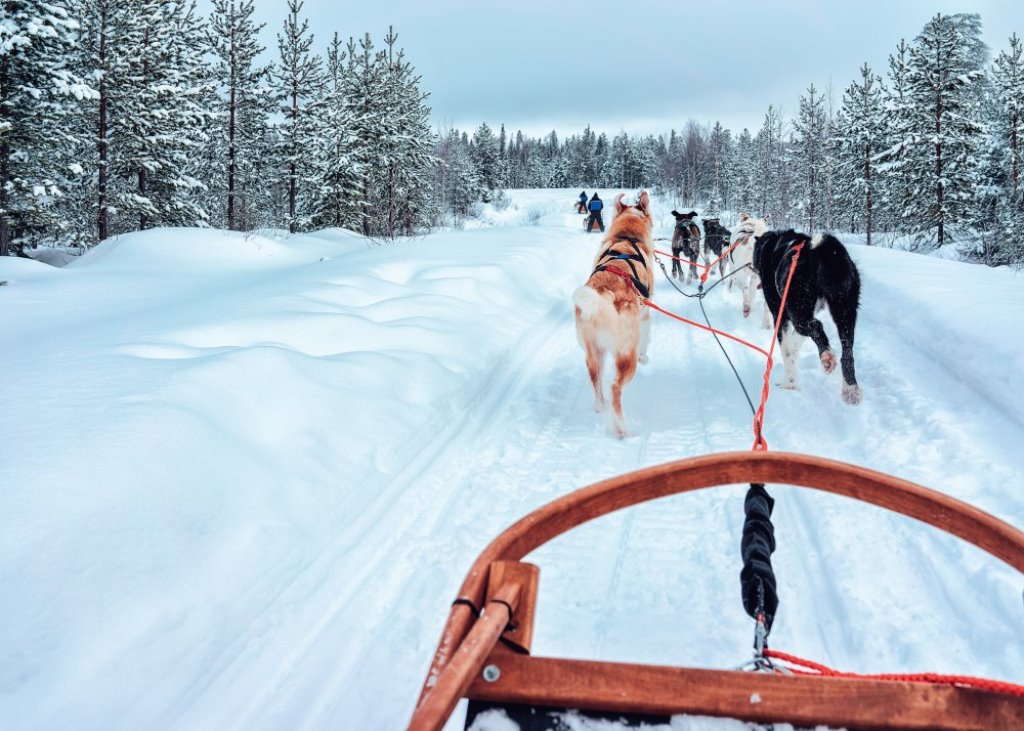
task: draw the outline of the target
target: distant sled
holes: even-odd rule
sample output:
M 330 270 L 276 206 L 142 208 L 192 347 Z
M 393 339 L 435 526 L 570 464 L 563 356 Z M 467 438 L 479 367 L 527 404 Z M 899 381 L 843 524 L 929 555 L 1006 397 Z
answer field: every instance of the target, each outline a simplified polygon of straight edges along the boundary
M 501 534 L 477 558 L 458 593 L 433 658 L 409 728 L 418 731 L 442 728 L 461 697 L 470 699 L 467 727 L 537 729 L 572 727 L 558 719 L 570 712 L 584 718 L 613 720 L 618 727 L 635 728 L 668 722 L 672 715 L 714 716 L 761 724 L 786 723 L 797 726 L 860 729 L 1024 729 L 1024 687 L 970 678 L 901 676 L 897 679 L 788 674 L 765 660 L 769 651 L 760 652 L 759 672 L 683 668 L 535 657 L 530 655 L 540 568 L 520 560 L 547 542 L 581 524 L 620 509 L 673 494 L 738 483 L 781 483 L 839 494 L 920 520 L 977 546 L 1020 571 L 1024 571 L 1024 533 L 975 508 L 927 488 L 860 467 L 805 455 L 752 451 L 698 457 L 644 469 L 578 490 L 535 511 Z

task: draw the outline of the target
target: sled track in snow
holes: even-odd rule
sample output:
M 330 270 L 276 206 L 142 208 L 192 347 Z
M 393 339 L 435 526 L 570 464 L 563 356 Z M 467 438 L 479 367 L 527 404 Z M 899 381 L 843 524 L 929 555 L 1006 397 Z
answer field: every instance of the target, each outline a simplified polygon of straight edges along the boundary
M 306 709 L 305 722 L 314 723 L 327 712 L 346 684 L 354 681 L 373 641 L 371 631 L 397 599 L 373 587 L 407 586 L 429 556 L 453 548 L 449 545 L 436 546 L 438 536 L 449 530 L 456 506 L 474 498 L 470 491 L 477 472 L 488 467 L 487 439 L 500 425 L 502 415 L 535 373 L 526 362 L 545 359 L 545 353 L 567 347 L 563 341 L 571 334 L 571 347 L 575 347 L 570 308 L 560 301 L 508 351 L 508 357 L 500 359 L 470 403 L 476 405 L 459 421 L 424 426 L 426 437 L 420 450 L 394 475 L 379 479 L 380 495 L 330 551 L 319 557 L 307 571 L 315 571 L 325 584 L 317 589 L 317 597 L 330 597 L 302 641 L 295 643 L 253 696 L 254 702 L 237 716 L 236 728 L 246 728 L 265 711 L 266 700 L 287 683 L 288 676 L 298 667 L 308 668 L 314 656 L 326 646 L 343 651 L 332 654 L 323 687 L 315 692 L 316 700 Z M 493 492 L 491 512 L 498 531 L 518 515 L 506 506 L 510 497 L 507 490 Z M 537 443 L 556 440 L 569 409 L 564 407 L 559 418 L 549 420 Z M 320 642 L 344 626 L 345 642 Z M 481 449 L 469 459 L 464 446 L 482 442 Z M 578 399 L 579 390 L 563 397 Z M 534 457 L 534 461 L 549 450 L 542 449 Z M 358 631 L 365 623 L 367 632 Z

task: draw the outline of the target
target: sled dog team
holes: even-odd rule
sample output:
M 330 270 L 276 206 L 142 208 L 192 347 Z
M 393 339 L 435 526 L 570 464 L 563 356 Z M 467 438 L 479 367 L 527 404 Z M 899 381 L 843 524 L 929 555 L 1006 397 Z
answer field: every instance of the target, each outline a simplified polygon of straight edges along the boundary
M 781 320 L 778 338 L 784 366 L 783 388 L 798 389 L 796 359 L 804 339 L 811 338 L 817 347 L 822 367 L 827 374 L 834 370 L 838 361 L 815 311 L 827 307 L 837 329 L 841 346 L 842 399 L 846 404 L 857 405 L 863 396 L 856 380 L 853 351 L 855 328 L 860 297 L 860 273 L 843 244 L 831 234 L 811 236 L 791 230 L 768 231 L 768 217 L 757 219 L 743 213 L 735 234 L 724 228 L 717 219 L 705 219 L 706 258 L 711 261 L 732 245 L 729 289 L 738 286 L 742 289 L 744 318 L 750 314 L 755 293 L 761 288 L 766 306 L 762 323 L 770 328 L 779 316 L 782 296 L 797 247 L 801 245 Z M 635 204 L 623 203 L 624 193 L 615 197 L 611 221 L 597 253 L 589 279 L 573 295 L 577 331 L 594 391 L 596 410 L 603 411 L 607 407 L 602 382 L 604 364 L 609 355 L 616 368 L 610 390 L 613 434 L 621 438 L 627 434 L 621 403 L 623 388 L 632 380 L 639 364 L 647 362 L 651 314 L 644 302 L 654 296 L 654 249 L 649 194 L 642 191 Z M 694 263 L 701 255 L 700 232 L 693 220 L 697 212 L 682 214 L 672 210 L 676 223 L 672 238 L 673 255 Z M 683 268 L 678 260 L 673 260 L 673 275 L 682 280 Z M 696 278 L 696 267 L 690 264 L 688 279 Z M 718 268 L 719 276 L 726 276 L 724 260 Z

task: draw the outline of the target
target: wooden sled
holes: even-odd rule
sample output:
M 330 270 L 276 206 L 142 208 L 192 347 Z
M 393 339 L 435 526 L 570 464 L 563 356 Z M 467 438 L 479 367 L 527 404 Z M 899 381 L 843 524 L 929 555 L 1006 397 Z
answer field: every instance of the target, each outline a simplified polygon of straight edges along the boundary
M 1024 571 L 1024 533 L 982 511 L 940 493 L 894 477 L 836 461 L 796 454 L 750 451 L 698 457 L 640 470 L 580 489 L 533 512 L 497 537 L 474 562 L 452 607 L 408 728 L 415 731 L 442 728 L 461 697 L 471 699 L 468 721 L 484 709 L 499 708 L 523 730 L 559 727 L 546 721 L 546 712 L 576 709 L 585 716 L 612 718 L 626 726 L 667 722 L 672 714 L 719 717 L 757 723 L 788 723 L 796 726 L 859 729 L 1024 729 L 1024 697 L 958 685 L 683 668 L 537 657 L 529 656 L 540 568 L 520 561 L 525 555 L 578 525 L 629 506 L 671 495 L 705 488 L 754 482 L 796 485 L 850 497 L 920 520 L 977 546 L 1020 571 Z

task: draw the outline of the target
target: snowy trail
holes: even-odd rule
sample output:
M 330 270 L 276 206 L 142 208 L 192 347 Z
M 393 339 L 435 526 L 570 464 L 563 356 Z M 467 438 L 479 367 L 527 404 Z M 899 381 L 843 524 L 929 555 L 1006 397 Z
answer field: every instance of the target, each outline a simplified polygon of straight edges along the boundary
M 533 509 L 578 487 L 648 465 L 718 451 L 750 448 L 751 412 L 711 335 L 655 315 L 651 357 L 624 393 L 629 438 L 615 441 L 595 412 L 569 303 L 599 245 L 548 191 L 515 193 L 522 211 L 537 209 L 541 225 L 454 232 L 396 246 L 368 249 L 351 235 L 327 232 L 280 242 L 225 237 L 213 270 L 169 231 L 111 248 L 92 264 L 57 272 L 21 269 L 5 273 L 13 316 L 0 334 L 19 345 L 2 353 L 2 367 L 34 375 L 22 390 L 5 389 L 0 428 L 31 439 L 0 454 L 0 479 L 9 486 L 0 509 L 17 528 L 0 538 L 0 578 L 17 600 L 0 610 L 3 645 L 14 649 L 0 664 L 0 726 L 15 728 L 400 728 L 407 719 L 451 600 L 473 558 L 496 534 Z M 1024 316 L 1024 300 L 1012 275 L 889 251 L 852 247 L 866 284 L 856 352 L 865 401 L 855 410 L 840 403 L 838 374 L 823 375 L 809 342 L 800 354 L 801 391 L 772 390 L 766 424 L 769 446 L 853 462 L 919 482 L 1024 526 L 1022 421 L 1024 344 L 1003 337 L 995 315 Z M 774 498 L 781 611 L 771 638 L 775 647 L 852 670 L 957 672 L 1024 681 L 1019 575 L 927 527 L 842 498 L 771 485 Z M 542 568 L 534 649 L 536 654 L 731 668 L 748 657 L 752 628 L 740 605 L 737 579 L 744 485 L 669 498 L 587 524 L 527 557 Z M 758 311 L 742 319 L 739 294 L 720 287 L 705 300 L 713 325 L 767 346 Z M 730 342 L 725 345 L 756 402 L 764 366 L 763 357 Z M 699 322 L 699 307 L 672 291 L 657 270 L 656 302 Z M 75 444 L 49 444 L 85 417 L 92 423 Z M 942 311 L 941 292 L 954 285 L 965 305 Z M 93 305 L 63 319 L 61 304 L 81 299 Z

